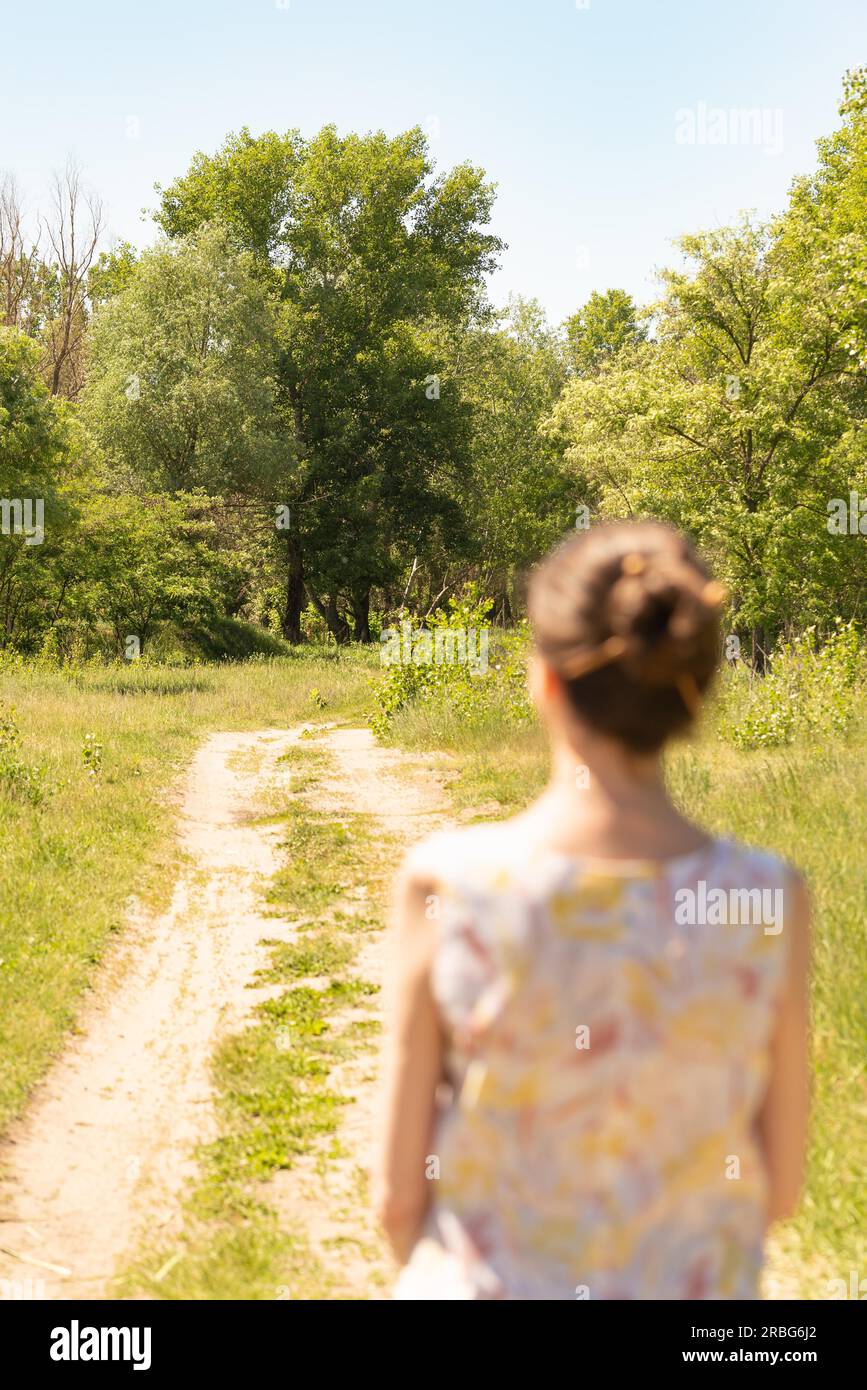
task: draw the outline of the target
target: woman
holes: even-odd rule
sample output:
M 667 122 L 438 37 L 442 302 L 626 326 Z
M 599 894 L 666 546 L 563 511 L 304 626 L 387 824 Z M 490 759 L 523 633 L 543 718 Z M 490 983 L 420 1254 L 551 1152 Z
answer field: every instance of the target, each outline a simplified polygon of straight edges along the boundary
M 724 596 L 684 537 L 660 524 L 605 525 L 574 538 L 550 555 L 532 578 L 529 607 L 535 642 L 530 678 L 534 700 L 550 737 L 553 769 L 548 787 L 528 810 L 509 821 L 434 835 L 409 855 L 399 881 L 394 948 L 395 974 L 382 1153 L 376 1185 L 380 1218 L 403 1268 L 395 1297 L 421 1299 L 715 1299 L 756 1297 L 766 1226 L 791 1212 L 799 1192 L 807 1111 L 808 908 L 803 883 L 781 860 L 726 839 L 712 838 L 676 811 L 664 788 L 660 757 L 669 739 L 689 727 L 715 671 L 720 644 L 719 609 Z

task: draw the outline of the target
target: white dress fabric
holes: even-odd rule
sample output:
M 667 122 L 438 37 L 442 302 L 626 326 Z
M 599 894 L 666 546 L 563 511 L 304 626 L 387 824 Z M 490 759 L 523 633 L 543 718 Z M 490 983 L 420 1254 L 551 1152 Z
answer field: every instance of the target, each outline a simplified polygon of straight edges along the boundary
M 690 855 L 662 862 L 594 860 L 522 849 L 514 828 L 491 825 L 433 836 L 413 851 L 414 864 L 431 882 L 440 921 L 431 982 L 448 1041 L 449 1102 L 441 1109 L 428 1166 L 434 1188 L 426 1227 L 393 1293 L 398 1299 L 749 1299 L 757 1297 L 764 1230 L 765 1172 L 754 1128 L 767 1083 L 770 1044 L 785 967 L 787 933 L 774 914 L 786 900 L 791 876 L 783 861 L 727 840 L 715 840 Z

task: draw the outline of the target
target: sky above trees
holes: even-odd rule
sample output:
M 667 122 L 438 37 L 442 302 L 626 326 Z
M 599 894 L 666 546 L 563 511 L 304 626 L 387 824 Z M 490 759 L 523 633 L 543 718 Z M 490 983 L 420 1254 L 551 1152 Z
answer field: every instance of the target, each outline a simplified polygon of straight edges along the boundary
M 3 3 L 4 80 L 0 89 L 0 167 L 15 174 L 32 210 L 45 206 L 49 177 L 72 154 L 105 204 L 107 232 L 141 246 L 157 234 L 140 210 L 158 206 L 153 183 L 169 184 L 197 149 L 217 149 L 229 131 L 297 128 L 310 135 L 330 121 L 342 132 L 382 129 L 390 136 L 420 123 L 440 168 L 470 160 L 498 185 L 491 231 L 509 244 L 490 290 L 498 302 L 515 293 L 537 297 L 558 322 L 596 291 L 620 284 L 641 302 L 654 294 L 654 268 L 672 262 L 672 240 L 685 232 L 732 223 L 743 208 L 765 217 L 783 205 L 792 177 L 813 165 L 815 138 L 835 126 L 841 75 L 865 48 L 867 9 L 860 0 L 763 0 L 731 0 L 723 7 L 683 0 L 441 0 L 431 6 L 408 6 L 401 0 L 153 0 L 145 6 L 106 0 L 44 0 L 37 12 Z

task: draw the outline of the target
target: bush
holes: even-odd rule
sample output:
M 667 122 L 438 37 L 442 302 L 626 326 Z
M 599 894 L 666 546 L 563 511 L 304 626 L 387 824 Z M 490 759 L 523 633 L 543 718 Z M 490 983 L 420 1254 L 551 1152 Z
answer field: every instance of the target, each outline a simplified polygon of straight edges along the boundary
M 846 732 L 853 716 L 856 692 L 864 674 L 864 655 L 855 623 L 838 620 L 833 633 L 821 645 L 814 627 L 795 639 L 783 644 L 770 660 L 768 673 L 751 684 L 746 713 L 739 718 L 725 712 L 720 725 L 720 736 L 741 749 L 765 748 L 789 744 L 800 733 L 815 736 Z M 734 696 L 742 700 L 745 672 L 734 683 Z
M 15 709 L 8 707 L 0 706 L 0 789 L 13 799 L 36 805 L 43 800 L 47 790 L 43 769 L 26 761 L 22 755 L 21 740 Z
M 531 716 L 525 685 L 526 623 L 508 632 L 492 631 L 487 623 L 491 601 L 480 596 L 477 585 L 468 586 L 460 598 L 451 598 L 446 609 L 429 616 L 423 629 L 412 629 L 408 619 L 399 628 L 384 628 L 382 658 L 389 668 L 376 690 L 376 711 L 371 722 L 375 733 L 382 738 L 388 734 L 394 716 L 409 705 L 428 703 L 463 721 L 485 716 L 494 704 L 519 722 Z

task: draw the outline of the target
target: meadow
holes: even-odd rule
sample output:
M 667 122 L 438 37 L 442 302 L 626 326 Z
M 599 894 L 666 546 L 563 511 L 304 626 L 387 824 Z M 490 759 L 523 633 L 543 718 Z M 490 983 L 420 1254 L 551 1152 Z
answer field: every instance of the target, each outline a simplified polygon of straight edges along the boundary
M 179 862 L 173 834 L 178 779 L 200 740 L 210 730 L 287 729 L 306 721 L 357 727 L 373 721 L 383 744 L 438 758 L 452 813 L 497 818 L 519 809 L 543 785 L 546 769 L 545 741 L 529 710 L 517 698 L 514 671 L 494 668 L 483 697 L 472 699 L 447 683 L 401 705 L 383 719 L 378 651 L 321 646 L 293 655 L 207 665 L 93 665 L 67 669 L 8 662 L 0 677 L 0 705 L 5 721 L 0 753 L 0 910 L 4 924 L 0 985 L 0 1126 L 7 1127 L 71 1032 L 109 941 L 121 930 L 132 899 L 154 909 L 165 902 Z M 799 1215 L 780 1231 L 774 1248 L 788 1287 L 800 1297 L 827 1298 L 832 1284 L 865 1267 L 867 1091 L 864 1056 L 867 947 L 862 908 L 867 898 L 867 798 L 864 794 L 866 692 L 857 667 L 841 683 L 839 659 L 830 674 L 820 663 L 796 692 L 789 669 L 756 684 L 742 672 L 727 672 L 695 738 L 673 750 L 666 769 L 676 800 L 706 827 L 782 853 L 804 871 L 815 907 L 813 998 L 814 1105 L 806 1191 Z M 331 880 L 351 861 L 355 879 L 386 884 L 394 856 L 387 842 L 365 840 L 359 854 L 347 851 L 344 833 L 283 806 L 291 853 L 273 888 L 277 901 L 301 903 L 318 930 L 302 950 L 277 952 L 275 980 L 322 973 L 339 978 L 350 953 L 344 922 L 334 931 Z M 217 1062 L 243 1112 L 243 1092 L 255 1094 L 274 1053 L 254 1049 L 240 1057 L 223 1053 Z M 249 1296 L 253 1286 L 233 1262 L 208 1269 L 203 1283 L 180 1284 L 174 1296 Z M 775 716 L 775 680 L 798 716 L 782 740 Z M 314 741 L 298 774 L 314 787 L 317 773 Z M 316 1063 L 326 1074 L 335 1054 L 326 1047 Z M 232 1185 L 238 1175 L 223 1170 L 210 1181 Z

